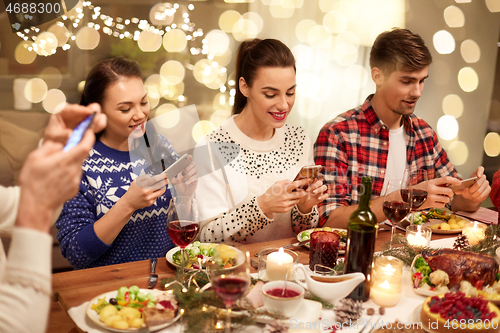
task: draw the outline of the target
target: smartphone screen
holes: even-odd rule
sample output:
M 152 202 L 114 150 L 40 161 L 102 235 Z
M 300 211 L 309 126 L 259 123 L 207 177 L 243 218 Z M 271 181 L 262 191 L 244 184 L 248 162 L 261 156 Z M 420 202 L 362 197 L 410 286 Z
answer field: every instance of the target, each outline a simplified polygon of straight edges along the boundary
M 96 112 L 95 112 L 89 116 L 76 126 L 66 144 L 64 148 L 63 147 L 63 151 L 67 151 L 75 146 L 80 142 L 83 137 L 84 134 L 91 124 L 95 116 Z

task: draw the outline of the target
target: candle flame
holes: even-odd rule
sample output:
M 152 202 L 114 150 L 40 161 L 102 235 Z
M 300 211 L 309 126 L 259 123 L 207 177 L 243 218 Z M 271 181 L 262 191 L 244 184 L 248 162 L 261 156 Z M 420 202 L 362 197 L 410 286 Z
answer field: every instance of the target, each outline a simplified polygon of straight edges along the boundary
M 284 250 L 283 247 L 280 247 L 278 253 L 282 254 L 283 252 L 284 254 Z
M 390 289 L 390 286 L 388 280 L 386 280 L 379 286 L 385 289 Z
M 475 221 L 473 226 L 473 230 L 476 230 L 478 225 L 478 223 L 479 222 Z
M 421 236 L 422 232 L 421 229 L 421 225 L 417 225 L 417 232 L 416 236 Z

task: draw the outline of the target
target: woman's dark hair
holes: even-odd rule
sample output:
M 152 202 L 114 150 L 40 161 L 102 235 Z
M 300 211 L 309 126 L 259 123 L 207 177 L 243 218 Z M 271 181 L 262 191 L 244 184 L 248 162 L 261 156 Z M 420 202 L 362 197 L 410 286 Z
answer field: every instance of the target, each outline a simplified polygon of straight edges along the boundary
M 107 88 L 118 81 L 121 78 L 127 78 L 136 77 L 142 79 L 142 72 L 139 64 L 135 61 L 119 57 L 111 59 L 103 60 L 92 67 L 87 77 L 81 99 L 80 104 L 85 106 L 95 102 L 101 104 L 104 100 Z
M 290 49 L 285 44 L 278 40 L 274 39 L 253 39 L 242 43 L 238 49 L 236 64 L 236 92 L 233 110 L 233 114 L 237 114 L 241 113 L 246 104 L 247 100 L 240 90 L 239 85 L 240 76 L 244 78 L 247 85 L 251 88 L 258 70 L 263 67 L 293 67 L 295 71 L 295 59 Z
M 370 53 L 370 64 L 371 68 L 376 67 L 380 69 L 387 75 L 396 70 L 415 71 L 420 70 L 428 66 L 432 63 L 432 56 L 424 41 L 421 36 L 406 29 L 395 28 L 395 29 L 381 33 L 376 39 Z

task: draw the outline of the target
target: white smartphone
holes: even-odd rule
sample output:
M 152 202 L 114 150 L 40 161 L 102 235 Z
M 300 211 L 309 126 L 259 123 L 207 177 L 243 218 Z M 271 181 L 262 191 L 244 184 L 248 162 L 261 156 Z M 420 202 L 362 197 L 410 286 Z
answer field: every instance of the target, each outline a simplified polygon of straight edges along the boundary
M 303 166 L 297 175 L 294 180 L 295 181 L 308 178 L 315 179 L 317 179 L 319 175 L 320 170 L 322 169 L 322 165 L 311 165 L 307 166 Z M 307 189 L 308 185 L 307 185 L 299 187 L 302 189 Z
M 466 189 L 473 185 L 477 180 L 477 177 L 473 177 L 468 179 L 462 180 L 462 181 L 460 185 L 451 185 L 450 188 L 455 192 Z
M 186 168 L 191 162 L 191 160 L 187 154 L 185 154 L 182 156 L 165 170 L 161 173 L 165 173 L 167 177 L 167 179 L 171 180 L 174 178 Z
M 80 142 L 89 126 L 90 126 L 96 114 L 96 112 L 94 112 L 94 113 L 90 115 L 75 127 L 66 144 L 64 148 L 63 147 L 63 151 L 67 151 L 75 146 Z

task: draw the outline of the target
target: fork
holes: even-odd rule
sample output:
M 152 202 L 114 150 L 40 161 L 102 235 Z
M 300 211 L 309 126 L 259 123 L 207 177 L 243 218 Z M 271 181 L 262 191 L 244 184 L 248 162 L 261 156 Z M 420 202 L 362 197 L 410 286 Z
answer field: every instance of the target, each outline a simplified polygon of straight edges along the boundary
M 158 280 L 158 275 L 156 274 L 155 273 L 157 262 L 157 258 L 152 258 L 151 260 L 150 258 L 151 273 L 149 278 L 148 287 L 150 289 L 152 289 L 156 284 Z

